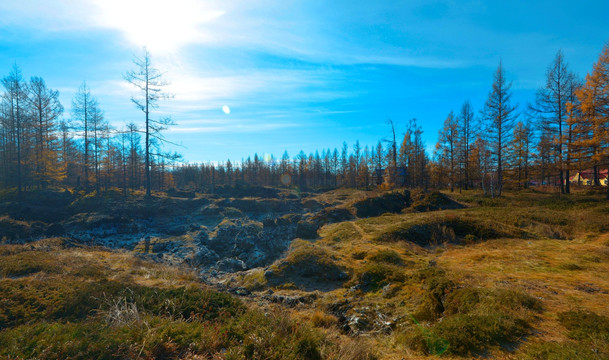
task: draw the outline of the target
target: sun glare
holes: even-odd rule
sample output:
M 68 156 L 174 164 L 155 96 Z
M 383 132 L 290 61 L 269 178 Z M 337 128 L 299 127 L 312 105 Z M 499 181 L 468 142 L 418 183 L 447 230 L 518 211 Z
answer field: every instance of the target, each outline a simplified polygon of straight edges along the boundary
M 230 109 L 227 105 L 225 105 L 222 107 L 222 111 L 226 114 L 230 114 L 231 110 Z
M 154 0 L 93 0 L 101 11 L 99 18 L 102 26 L 116 29 L 122 32 L 127 40 L 137 46 L 146 46 L 153 52 L 166 52 L 173 51 L 187 44 L 204 42 L 210 38 L 202 29 L 205 24 L 209 23 L 222 16 L 224 12 L 219 10 L 206 7 L 203 2 L 194 0 L 176 0 L 172 1 Z

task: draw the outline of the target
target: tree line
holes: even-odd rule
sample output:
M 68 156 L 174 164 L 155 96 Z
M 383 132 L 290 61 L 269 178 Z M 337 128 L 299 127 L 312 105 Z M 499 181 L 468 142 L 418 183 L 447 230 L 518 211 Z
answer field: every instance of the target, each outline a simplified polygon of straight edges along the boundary
M 64 118 L 64 108 L 59 99 L 59 92 L 49 87 L 41 77 L 32 77 L 28 80 L 24 79 L 20 68 L 15 64 L 8 75 L 1 79 L 3 90 L 0 100 L 0 188 L 15 188 L 19 194 L 24 191 L 49 187 L 70 187 L 91 191 L 103 191 L 115 186 L 124 190 L 145 188 L 149 196 L 152 187 L 162 189 L 172 185 L 168 165 L 177 161 L 178 155 L 164 152 L 161 147 L 165 141 L 161 131 L 173 123 L 167 118 L 155 118 L 149 115 L 158 105 L 158 101 L 166 96 L 161 89 L 167 84 L 162 80 L 160 72 L 152 66 L 150 54 L 145 49 L 143 58 L 134 58 L 135 70 L 125 73 L 125 80 L 135 86 L 141 96 L 132 98 L 133 103 L 144 113 L 146 119 L 142 127 L 132 123 L 119 130 L 111 126 L 97 100 L 86 82 L 79 87 L 72 101 L 70 117 Z
M 484 189 L 485 194 L 500 195 L 504 187 L 521 188 L 532 185 L 553 185 L 560 189 L 560 193 L 570 193 L 572 175 L 592 168 L 593 185 L 600 185 L 600 170 L 609 168 L 609 43 L 604 48 L 592 70 L 583 81 L 569 69 L 562 52 L 558 52 L 547 70 L 545 85 L 537 90 L 535 100 L 520 112 L 511 99 L 511 84 L 506 78 L 501 62 L 494 76 L 493 85 L 483 108 L 476 117 L 469 102 L 465 102 L 457 115 L 451 111 L 445 121 L 435 148 L 432 172 L 437 186 L 464 189 L 476 185 Z
M 404 133 L 397 133 L 398 123 L 388 119 L 388 137 L 371 146 L 344 143 L 340 149 L 323 149 L 307 155 L 302 151 L 292 158 L 286 151 L 281 158 L 255 155 L 236 163 L 178 164 L 179 155 L 164 152 L 162 130 L 174 123 L 168 118 L 153 117 L 159 100 L 169 97 L 163 90 L 162 73 L 152 66 L 150 54 L 145 50 L 143 57 L 134 59 L 135 69 L 125 74 L 125 79 L 139 91 L 140 97 L 131 99 L 144 115 L 143 125 L 129 124 L 121 129 L 114 129 L 105 118 L 104 113 L 85 81 L 75 94 L 67 120 L 57 91 L 48 87 L 41 77 L 33 77 L 25 81 L 17 64 L 2 80 L 3 91 L 0 106 L 0 188 L 15 188 L 19 192 L 34 188 L 57 187 L 72 187 L 90 191 L 103 191 L 116 186 L 124 191 L 144 189 L 149 196 L 152 189 L 186 188 L 213 192 L 217 187 L 247 185 L 297 187 L 301 189 L 342 187 L 369 188 L 378 186 L 462 189 L 480 188 L 488 196 L 500 196 L 504 188 L 524 188 L 534 185 L 553 185 L 563 193 L 570 193 L 570 176 L 593 168 L 593 183 L 599 186 L 601 170 L 609 167 L 609 43 L 585 79 L 581 79 L 570 70 L 560 50 L 547 70 L 545 84 L 537 91 L 534 101 L 524 107 L 512 102 L 511 82 L 507 78 L 501 61 L 494 75 L 492 85 L 483 108 L 476 111 L 468 100 L 456 112 L 450 111 L 438 135 L 438 141 L 432 154 L 427 153 L 422 129 L 415 118 L 403 123 Z

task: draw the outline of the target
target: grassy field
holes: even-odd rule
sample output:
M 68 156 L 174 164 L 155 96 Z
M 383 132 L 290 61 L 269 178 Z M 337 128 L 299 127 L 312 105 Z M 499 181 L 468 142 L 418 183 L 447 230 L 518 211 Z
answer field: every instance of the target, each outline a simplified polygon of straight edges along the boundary
M 567 196 L 533 191 L 509 192 L 500 199 L 483 198 L 479 192 L 411 194 L 412 200 L 404 209 L 377 215 L 379 203 L 365 199 L 383 194 L 362 191 L 338 190 L 308 198 L 354 214 L 352 220 L 324 224 L 318 231 L 318 239 L 294 240 L 286 255 L 267 268 L 255 269 L 223 278 L 223 285 L 248 288 L 253 294 L 239 298 L 206 286 L 193 269 L 152 262 L 133 252 L 78 245 L 65 238 L 49 238 L 20 245 L 0 245 L 0 358 L 114 358 L 269 359 L 391 359 L 462 358 L 481 357 L 503 359 L 609 359 L 609 204 L 601 194 L 580 192 Z M 276 299 L 311 299 L 287 303 Z

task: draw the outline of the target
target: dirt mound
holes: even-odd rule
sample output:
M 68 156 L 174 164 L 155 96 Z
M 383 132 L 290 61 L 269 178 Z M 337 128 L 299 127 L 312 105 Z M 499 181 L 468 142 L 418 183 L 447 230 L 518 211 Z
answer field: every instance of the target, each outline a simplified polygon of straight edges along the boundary
M 465 206 L 457 202 L 446 195 L 437 191 L 435 191 L 424 195 L 415 201 L 412 206 L 413 209 L 420 212 L 431 211 L 443 210 L 456 209 L 461 209 L 465 207 Z
M 326 208 L 320 211 L 311 218 L 311 221 L 318 225 L 320 227 L 327 224 L 336 223 L 355 219 L 355 217 L 348 209 L 344 208 L 336 207 Z
M 270 269 L 265 272 L 265 276 L 269 286 L 277 286 L 283 284 L 292 284 L 299 288 L 309 291 L 316 290 L 326 290 L 342 286 L 342 285 L 349 277 L 348 273 L 333 260 L 331 255 L 326 249 L 306 241 L 293 241 L 289 254 L 283 259 L 275 263 Z
M 405 208 L 409 207 L 411 202 L 410 193 L 408 190 L 404 190 L 396 192 L 388 193 L 375 197 L 368 198 L 357 202 L 353 204 L 357 217 L 363 218 L 379 216 L 385 213 L 399 213 Z
M 0 241 L 5 241 L 12 242 L 16 240 L 24 240 L 43 235 L 47 228 L 46 224 L 38 221 L 32 222 L 27 222 L 16 220 L 6 216 L 0 218 Z
M 460 244 L 462 243 L 506 237 L 517 238 L 528 238 L 532 235 L 520 229 L 505 226 L 495 223 L 474 219 L 451 216 L 449 217 L 440 217 L 413 224 L 413 223 L 396 226 L 377 236 L 375 240 L 379 242 L 387 242 L 408 241 L 424 247 L 435 246 L 445 243 Z

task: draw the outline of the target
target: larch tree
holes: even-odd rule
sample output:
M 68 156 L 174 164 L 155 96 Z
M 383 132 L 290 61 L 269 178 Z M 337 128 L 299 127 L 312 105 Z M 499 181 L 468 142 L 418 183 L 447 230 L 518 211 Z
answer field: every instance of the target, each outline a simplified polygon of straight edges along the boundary
M 458 155 L 462 170 L 463 186 L 466 191 L 470 186 L 471 179 L 470 172 L 470 159 L 471 147 L 474 141 L 475 141 L 476 129 L 474 117 L 474 112 L 471 104 L 469 101 L 465 101 L 462 106 L 457 118 L 460 138 L 459 141 L 459 155 Z
M 517 106 L 511 104 L 511 82 L 507 82 L 501 61 L 495 73 L 492 89 L 482 111 L 482 117 L 486 123 L 486 132 L 487 140 L 493 159 L 496 177 L 493 176 L 496 186 L 492 188 L 491 195 L 494 196 L 493 190 L 499 196 L 501 196 L 503 185 L 504 155 L 508 146 L 510 145 L 509 139 L 515 120 L 517 116 L 516 112 Z
M 598 172 L 597 165 L 603 165 L 609 167 L 609 44 L 606 44 L 598 60 L 594 65 L 592 72 L 586 76 L 585 84 L 577 91 L 577 96 L 580 103 L 582 120 L 590 125 L 592 133 L 590 144 L 594 149 L 592 158 L 595 166 L 595 181 L 598 181 Z M 607 186 L 607 197 L 609 200 L 609 186 Z
M 171 97 L 168 93 L 164 92 L 163 88 L 169 84 L 163 78 L 163 74 L 156 68 L 152 65 L 151 56 L 148 50 L 144 48 L 144 56 L 141 58 L 135 57 L 133 61 L 136 69 L 128 72 L 124 75 L 125 80 L 134 86 L 140 92 L 140 96 L 131 98 L 132 102 L 145 114 L 145 124 L 144 128 L 145 140 L 145 160 L 146 194 L 147 198 L 151 196 L 151 160 L 152 140 L 155 139 L 161 143 L 166 142 L 161 132 L 166 129 L 168 125 L 174 125 L 170 118 L 166 117 L 154 119 L 150 116 L 151 112 L 158 108 L 158 104 L 159 100 Z
M 519 189 L 522 187 L 527 187 L 529 182 L 528 175 L 530 157 L 530 153 L 532 137 L 533 136 L 530 122 L 523 123 L 522 121 L 519 121 L 514 128 L 513 132 L 512 145 L 510 148 L 508 153 L 514 180 L 515 180 Z
M 440 159 L 445 163 L 442 168 L 447 170 L 451 193 L 454 191 L 455 181 L 457 153 L 458 137 L 458 124 L 453 112 L 451 111 L 445 120 L 442 128 L 439 132 L 439 138 L 436 147 Z
M 58 160 L 58 156 L 57 139 L 54 134 L 58 126 L 57 121 L 62 114 L 64 109 L 59 100 L 59 93 L 58 91 L 47 88 L 45 81 L 39 77 L 32 77 L 29 84 L 28 89 L 29 101 L 36 132 L 35 137 L 35 176 L 38 186 L 45 186 L 52 182 L 58 182 L 62 180 L 65 174 L 57 164 Z
M 85 81 L 79 88 L 72 102 L 72 118 L 74 127 L 79 133 L 83 140 L 83 155 L 82 172 L 84 179 L 84 186 L 86 191 L 89 191 L 90 177 L 89 171 L 90 169 L 90 164 L 91 136 L 93 117 L 99 112 L 97 100 L 92 95 Z
M 16 179 L 18 194 L 21 194 L 23 182 L 22 175 L 22 158 L 23 132 L 26 121 L 26 85 L 23 80 L 20 68 L 15 64 L 9 75 L 2 79 L 2 83 L 5 89 L 4 100 L 6 103 L 7 120 L 9 131 L 9 142 L 12 143 L 16 157 Z
M 569 72 L 567 64 L 561 51 L 556 54 L 554 61 L 548 68 L 546 74 L 546 82 L 544 86 L 538 90 L 535 104 L 529 107 L 540 121 L 540 126 L 555 140 L 557 158 L 557 162 L 556 166 L 559 172 L 559 178 L 561 193 L 568 193 L 568 187 L 565 187 L 565 153 L 568 149 L 565 145 L 568 140 L 567 110 L 566 104 L 568 100 L 569 88 L 570 84 L 574 81 L 573 75 Z

